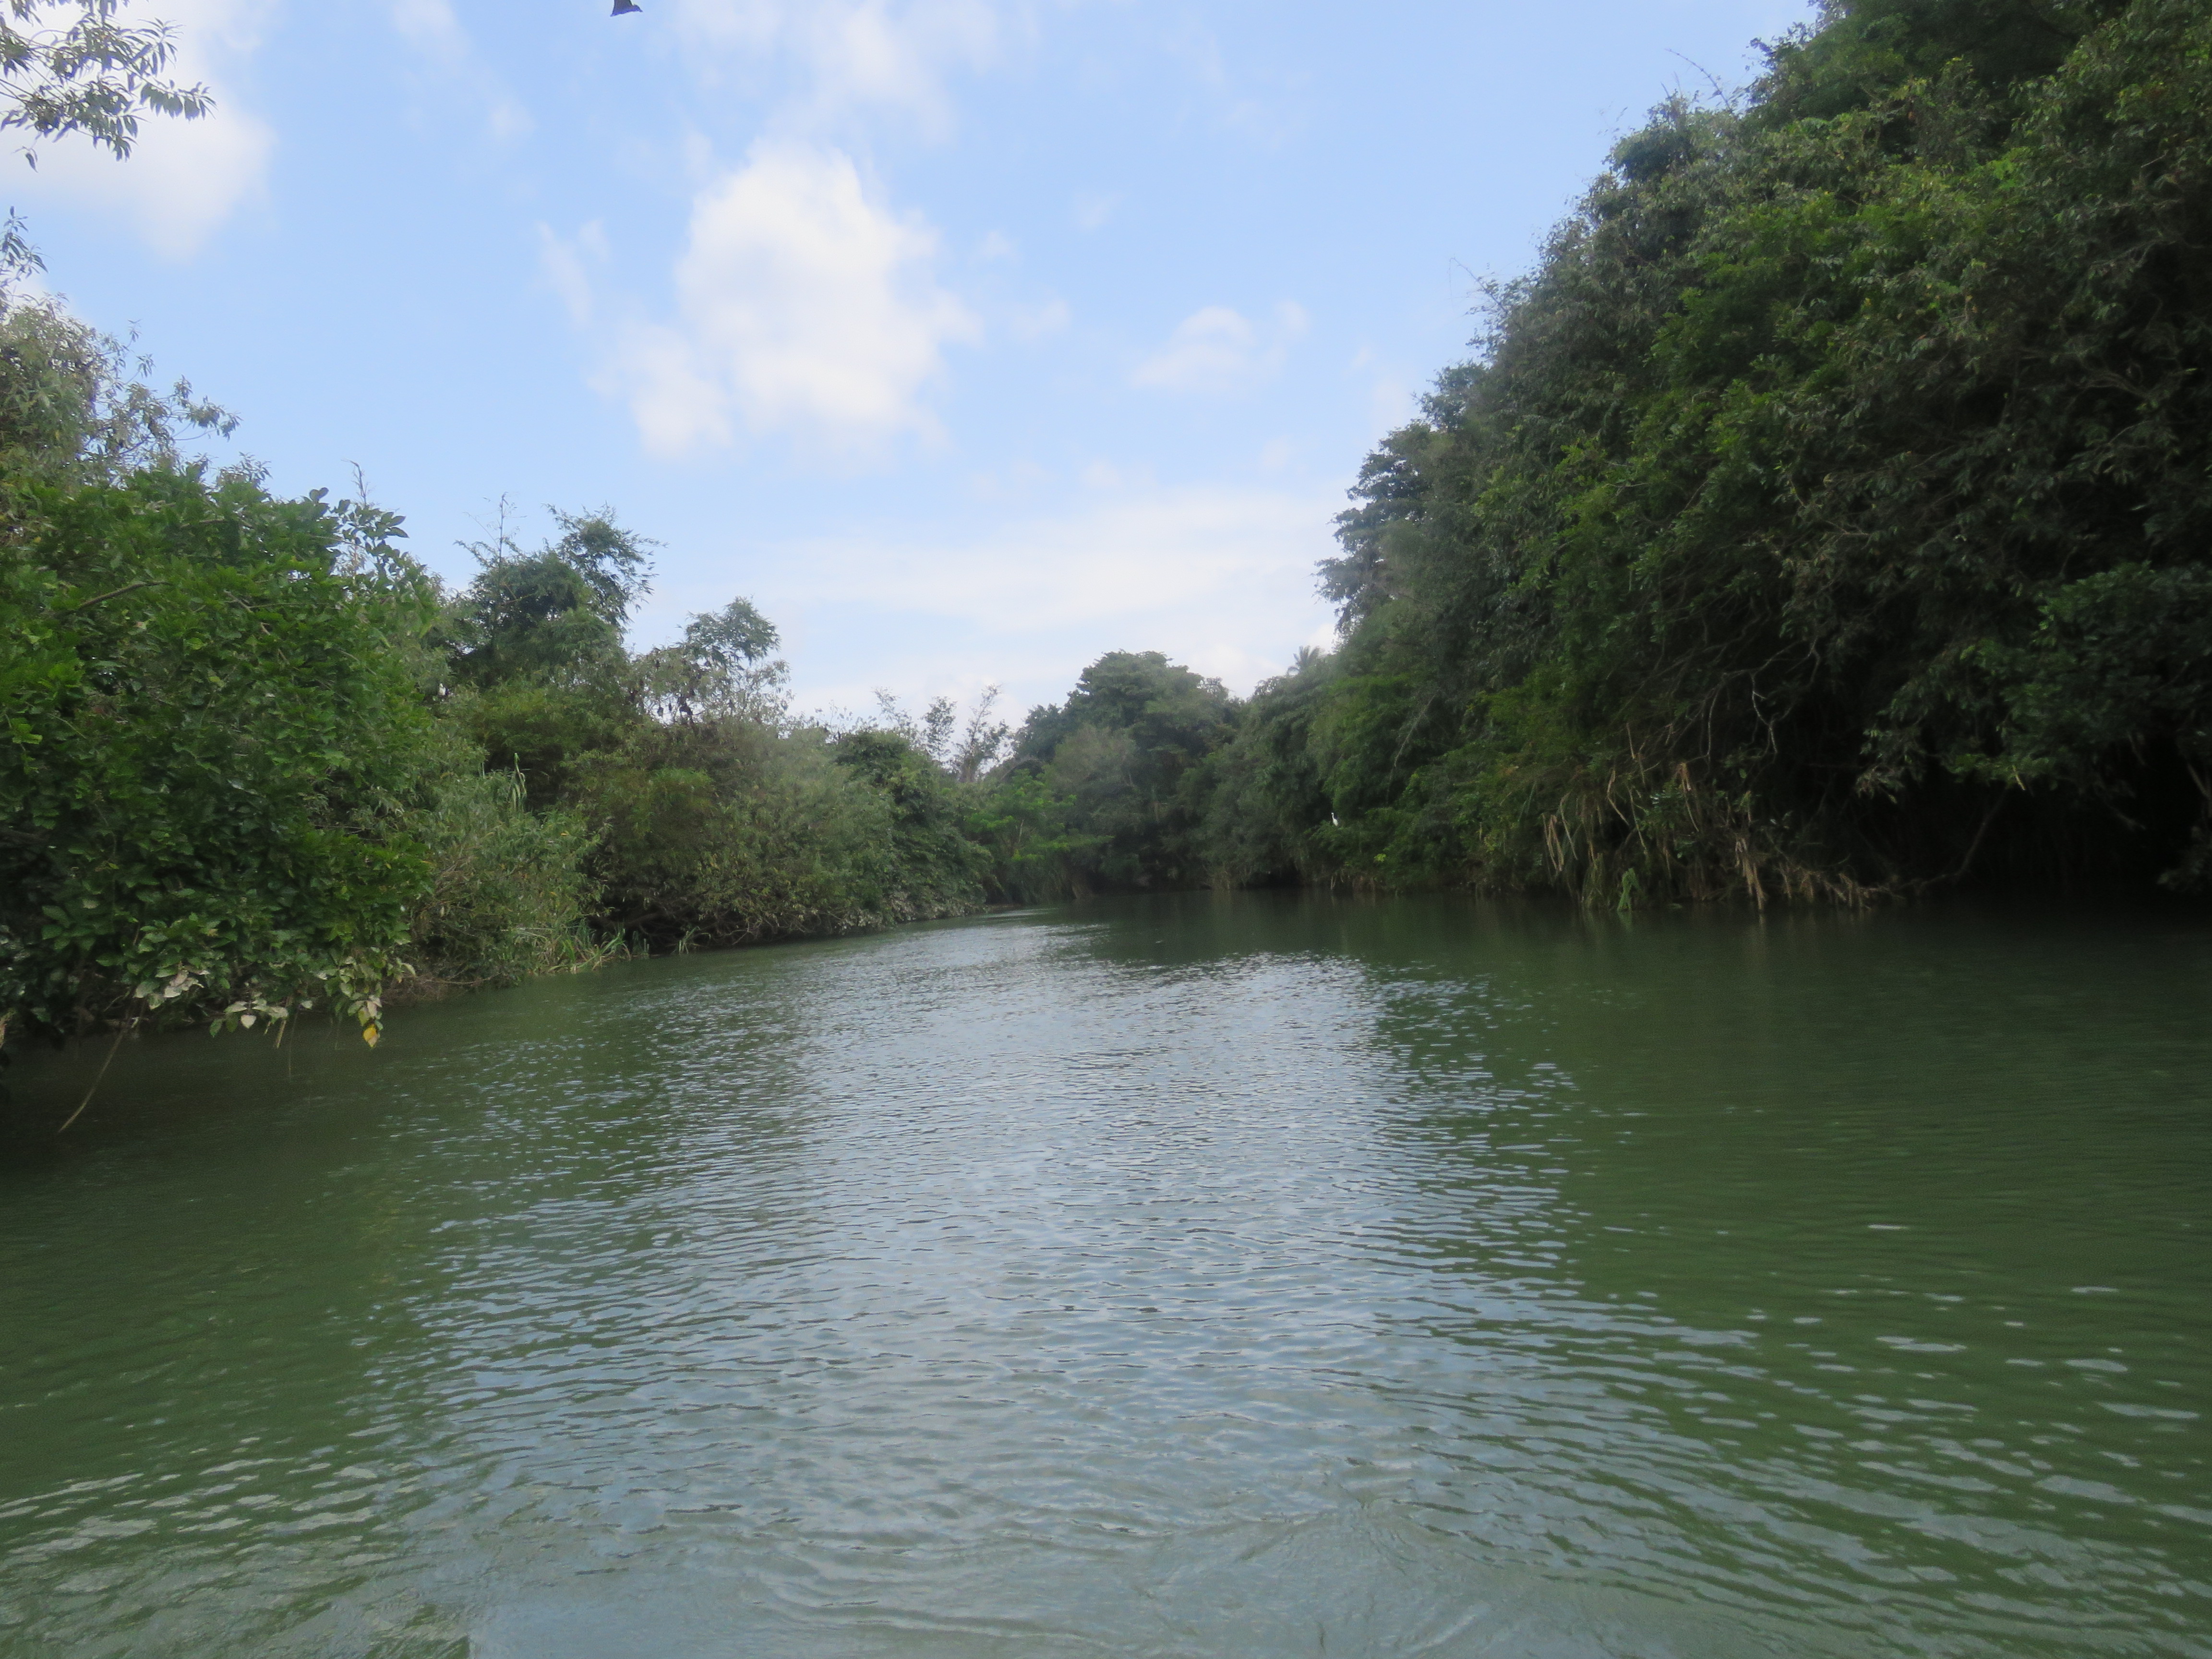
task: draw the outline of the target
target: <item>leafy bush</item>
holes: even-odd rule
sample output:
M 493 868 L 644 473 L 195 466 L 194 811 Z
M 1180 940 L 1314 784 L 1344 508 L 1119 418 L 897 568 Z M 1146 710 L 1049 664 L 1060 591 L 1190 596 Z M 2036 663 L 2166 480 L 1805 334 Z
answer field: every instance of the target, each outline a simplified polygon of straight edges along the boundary
M 589 924 L 597 893 L 583 866 L 594 842 L 580 816 L 567 811 L 531 811 L 519 773 L 483 771 L 474 751 L 462 750 L 453 769 L 420 787 L 426 799 L 400 820 L 427 862 L 429 883 L 409 918 L 412 984 L 501 985 L 549 972 L 592 966 L 609 959 L 617 949 L 596 936 Z
M 246 479 L 156 470 L 70 491 L 34 485 L 25 497 L 35 516 L 22 538 L 0 545 L 0 706 L 8 725 L 0 752 L 0 1018 L 61 1035 L 121 1018 L 207 1017 L 246 1025 L 319 1003 L 351 1013 L 374 1041 L 383 988 L 401 970 L 410 902 L 426 877 L 422 855 L 402 832 L 397 803 L 416 766 L 428 721 L 395 639 L 424 617 L 428 598 L 409 571 L 342 559 L 343 520 L 320 500 L 276 501 Z

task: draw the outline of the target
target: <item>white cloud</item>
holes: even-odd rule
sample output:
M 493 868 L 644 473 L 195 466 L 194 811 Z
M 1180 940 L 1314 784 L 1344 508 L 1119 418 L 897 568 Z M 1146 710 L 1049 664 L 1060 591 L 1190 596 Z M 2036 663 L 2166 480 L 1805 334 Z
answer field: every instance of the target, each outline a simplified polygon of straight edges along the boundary
M 1327 608 L 1313 591 L 1314 563 L 1330 552 L 1334 497 L 1258 489 L 1195 487 L 1099 494 L 1062 514 L 1011 520 L 972 537 L 854 536 L 804 541 L 774 549 L 758 562 L 748 592 L 766 611 L 826 645 L 836 638 L 872 637 L 866 662 L 842 662 L 818 647 L 797 655 L 802 702 L 848 702 L 878 684 L 912 686 L 948 682 L 985 659 L 1018 701 L 1061 695 L 1084 665 L 1108 649 L 1160 649 L 1241 691 L 1282 668 L 1327 623 Z M 855 605 L 901 618 L 898 650 L 887 654 L 876 629 L 832 616 Z M 917 617 L 940 619 L 939 628 L 914 625 Z
M 1264 331 L 1232 308 L 1216 306 L 1203 308 L 1180 323 L 1164 348 L 1142 361 L 1131 374 L 1131 383 L 1139 387 L 1184 392 L 1221 393 L 1247 390 L 1273 375 L 1285 360 L 1290 343 L 1304 333 L 1309 321 L 1303 309 L 1287 300 L 1278 306 L 1272 327 Z
M 999 59 L 1007 33 L 1006 21 L 986 0 L 677 0 L 676 21 L 697 66 L 712 79 L 727 58 L 793 61 L 805 82 L 805 90 L 785 112 L 786 121 L 819 122 L 873 107 L 911 115 L 933 133 L 948 130 L 952 116 L 945 81 L 953 70 L 982 70 Z
M 619 337 L 617 383 L 627 382 L 633 414 L 647 450 L 659 455 L 680 455 L 704 446 L 725 446 L 733 441 L 727 392 L 702 365 L 694 343 L 678 330 L 657 325 L 633 323 L 625 325 Z
M 1000 502 L 1030 497 L 1048 481 L 1050 475 L 1035 462 L 1018 458 L 1000 469 L 971 474 L 969 483 L 969 493 L 977 501 Z
M 678 319 L 672 325 L 634 324 L 623 332 L 612 379 L 627 392 L 647 447 L 668 454 L 730 441 L 738 426 L 752 434 L 791 433 L 812 447 L 835 452 L 867 451 L 902 431 L 933 435 L 939 429 L 922 394 L 941 370 L 943 345 L 976 339 L 980 330 L 970 313 L 933 277 L 938 238 L 921 219 L 896 214 L 872 197 L 844 152 L 798 143 L 765 141 L 754 146 L 743 165 L 709 182 L 694 200 L 688 245 L 675 266 Z
M 1278 148 L 1304 125 L 1300 108 L 1310 77 L 1303 74 L 1291 76 L 1261 71 L 1255 77 L 1250 69 L 1233 74 L 1225 63 L 1218 40 L 1211 31 L 1194 21 L 1188 21 L 1168 36 L 1164 43 L 1170 58 L 1178 61 L 1215 106 L 1217 122 L 1224 128 L 1267 148 Z M 1255 77 L 1267 88 L 1264 95 L 1255 94 L 1246 84 Z
M 495 140 L 507 143 L 526 137 L 534 131 L 535 121 L 526 106 L 512 96 L 493 95 L 489 98 L 485 118 L 487 131 Z
M 75 137 L 41 146 L 36 171 L 20 175 L 14 194 L 34 209 L 42 202 L 104 210 L 126 216 L 156 252 L 171 259 L 189 259 L 239 208 L 263 196 L 276 140 L 272 128 L 242 104 L 226 82 L 226 73 L 255 52 L 274 0 L 162 0 L 156 15 L 176 27 L 177 54 L 168 72 L 173 80 L 206 84 L 216 100 L 211 114 L 190 123 L 157 115 L 145 118 L 130 159 L 121 161 Z
M 1288 574 L 1294 592 L 1330 547 L 1334 499 L 1253 489 L 1198 486 L 1150 490 L 1134 497 L 1110 495 L 1070 515 L 1009 523 L 979 538 L 902 544 L 856 538 L 803 542 L 782 564 L 787 594 L 820 602 L 865 592 L 872 605 L 961 619 L 1009 632 L 1120 620 L 1235 600 Z
M 469 42 L 448 0 L 394 0 L 390 10 L 394 26 L 407 42 L 416 50 L 450 66 L 457 65 L 468 56 Z

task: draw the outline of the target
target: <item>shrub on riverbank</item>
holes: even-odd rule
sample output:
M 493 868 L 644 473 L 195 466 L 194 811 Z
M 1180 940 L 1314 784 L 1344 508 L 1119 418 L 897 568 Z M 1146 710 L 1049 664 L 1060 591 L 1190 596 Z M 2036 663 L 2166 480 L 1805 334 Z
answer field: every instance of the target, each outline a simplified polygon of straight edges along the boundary
M 1857 900 L 1983 878 L 2042 887 L 2100 878 L 2201 890 L 2212 872 L 2212 286 L 2203 256 L 2212 194 L 2212 12 L 2197 0 L 1830 0 L 1817 27 L 1785 38 L 1743 99 L 1719 107 L 1674 100 L 1626 139 L 1527 278 L 1493 288 L 1489 331 L 1364 464 L 1322 585 L 1340 607 L 1341 636 L 1241 703 L 1218 697 L 1202 732 L 1149 736 L 1179 708 L 1172 666 L 1154 657 L 1120 704 L 1087 690 L 1032 714 L 1017 770 L 1065 802 L 1057 889 L 1281 881 L 1560 889 L 1608 906 L 1686 896 Z M 1144 659 L 1115 653 L 1085 675 L 1120 682 Z
M 341 557 L 343 515 L 317 500 L 274 501 L 250 480 L 158 468 L 67 491 L 40 484 L 18 493 L 13 538 L 0 544 L 0 1017 L 59 1035 L 127 1018 L 212 1014 L 252 1024 L 311 1001 L 356 1017 L 374 1034 L 381 989 L 398 969 L 411 901 L 428 873 L 420 851 L 401 831 L 402 797 L 413 781 L 430 721 L 393 636 L 428 611 L 428 595 L 411 569 Z
M 587 819 L 570 810 L 531 811 L 519 773 L 483 769 L 480 752 L 455 743 L 447 769 L 428 777 L 398 826 L 421 851 L 428 878 L 412 902 L 403 991 L 420 994 L 444 988 L 511 984 L 541 974 L 596 966 L 624 952 L 621 939 L 592 925 L 598 896 L 584 865 L 595 841 Z
M 502 543 L 479 549 L 479 575 L 448 605 L 441 629 L 452 684 L 441 704 L 498 766 L 511 767 L 540 809 L 574 814 L 593 837 L 586 861 L 600 927 L 647 946 L 746 943 L 955 913 L 981 902 L 981 855 L 963 833 L 955 781 L 902 732 L 864 727 L 839 734 L 793 718 L 785 702 L 776 629 L 742 599 L 692 620 L 678 642 L 634 656 L 621 643 L 629 609 L 644 582 L 649 548 L 605 514 L 562 517 L 559 538 L 532 554 Z
M 20 487 L 12 540 L 0 546 L 0 1015 L 18 1032 L 61 1036 L 125 1022 L 275 1024 L 313 1006 L 353 1016 L 373 1040 L 388 994 L 499 983 L 678 943 L 740 944 L 955 913 L 980 904 L 987 855 L 966 833 L 964 787 L 897 732 L 793 726 L 781 705 L 773 629 L 742 603 L 696 622 L 678 645 L 633 657 L 620 644 L 625 608 L 642 580 L 642 550 L 605 514 L 567 520 L 561 538 L 537 554 L 492 551 L 477 583 L 450 599 L 391 543 L 398 521 L 358 504 L 276 501 L 251 479 L 161 465 L 108 483 Z
M 1034 708 L 1019 732 L 1005 773 L 997 779 L 996 833 L 1013 836 L 1002 845 L 1003 883 L 1012 889 L 1068 891 L 1201 885 L 1207 877 L 1198 835 L 1206 795 L 1208 759 L 1232 730 L 1237 704 L 1222 685 L 1155 653 L 1115 652 L 1090 665 L 1063 703 Z

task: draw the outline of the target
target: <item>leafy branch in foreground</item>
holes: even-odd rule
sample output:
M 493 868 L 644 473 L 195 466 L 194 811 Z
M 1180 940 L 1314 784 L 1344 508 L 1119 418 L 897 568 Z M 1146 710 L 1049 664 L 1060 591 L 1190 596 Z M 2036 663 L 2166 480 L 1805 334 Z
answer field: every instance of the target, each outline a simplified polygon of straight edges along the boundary
M 202 118 L 214 105 L 207 88 L 164 78 L 176 52 L 174 31 L 165 22 L 126 23 L 121 18 L 125 0 L 6 0 L 0 7 L 0 127 L 30 135 L 21 154 L 35 166 L 37 143 L 78 132 L 118 158 L 127 157 L 137 139 L 142 113 L 151 112 L 186 119 Z

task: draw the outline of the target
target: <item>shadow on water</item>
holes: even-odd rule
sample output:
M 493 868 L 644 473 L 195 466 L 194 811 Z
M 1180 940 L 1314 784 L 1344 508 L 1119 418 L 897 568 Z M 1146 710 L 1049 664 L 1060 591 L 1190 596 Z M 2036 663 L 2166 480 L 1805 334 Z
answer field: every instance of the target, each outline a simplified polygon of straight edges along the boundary
M 2212 933 L 2190 917 L 1939 910 L 1854 917 L 1692 913 L 1623 921 L 1542 905 L 1269 893 L 1105 901 L 783 948 L 646 962 L 410 1011 L 376 1052 L 325 1035 L 290 1050 L 183 1036 L 127 1044 L 86 1119 L 52 1138 L 97 1055 L 19 1066 L 0 1174 L 1 1654 L 931 1656 L 1424 1654 L 1546 1659 L 2210 1654 L 2206 1218 Z

